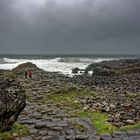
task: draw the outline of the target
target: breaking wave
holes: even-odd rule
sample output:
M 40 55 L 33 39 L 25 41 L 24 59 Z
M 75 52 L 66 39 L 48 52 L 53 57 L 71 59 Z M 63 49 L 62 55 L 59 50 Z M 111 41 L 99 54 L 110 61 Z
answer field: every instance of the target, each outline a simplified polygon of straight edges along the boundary
M 62 72 L 60 73 L 71 75 L 71 73 L 72 69 L 77 67 L 81 69 L 85 69 L 88 65 L 92 63 L 96 63 L 98 62 L 112 60 L 112 58 L 88 58 L 72 57 L 59 57 L 55 58 L 49 58 L 45 59 L 35 58 L 22 59 L 6 58 L 1 58 L 0 61 L 0 69 L 12 69 L 16 67 L 20 64 L 30 62 L 37 65 L 40 68 L 46 70 L 44 71 L 58 72 Z

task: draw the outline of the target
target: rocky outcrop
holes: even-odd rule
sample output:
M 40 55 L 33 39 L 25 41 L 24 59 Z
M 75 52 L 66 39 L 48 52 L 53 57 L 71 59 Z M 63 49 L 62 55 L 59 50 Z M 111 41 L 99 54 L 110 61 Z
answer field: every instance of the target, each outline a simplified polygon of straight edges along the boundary
M 0 79 L 0 130 L 1 132 L 9 130 L 13 124 L 17 119 L 19 115 L 22 111 L 24 108 L 26 104 L 26 97 L 25 92 L 20 85 L 16 80 L 8 79 L 2 79 L 4 78 Z
M 78 68 L 74 68 L 73 70 L 72 68 L 72 73 L 77 74 L 78 73 L 80 69 Z
M 39 70 L 39 69 L 36 65 L 29 62 L 28 63 L 24 63 L 17 66 L 17 67 L 11 70 L 15 73 L 16 73 L 17 77 L 19 75 L 21 75 L 19 76 L 24 75 L 25 70 Z
M 86 71 L 84 69 L 80 69 L 76 67 L 77 68 L 73 68 L 72 71 L 73 74 L 84 73 Z
M 98 74 L 97 75 L 101 74 L 101 76 L 109 76 L 129 74 L 140 73 L 140 59 L 122 59 L 124 60 L 119 60 L 105 61 L 98 63 L 91 64 L 84 70 L 88 72 L 89 71 L 93 71 L 93 75 L 94 75 Z
M 88 66 L 85 70 L 85 73 L 82 75 L 76 75 L 70 80 L 74 83 L 90 87 L 90 88 L 94 88 L 97 87 L 101 89 L 102 89 L 103 92 L 107 91 L 109 92 L 121 94 L 120 93 L 132 92 L 136 93 L 140 92 L 140 59 L 129 59 L 127 60 L 120 60 L 106 61 L 99 63 L 92 64 Z M 93 71 L 92 75 L 84 74 L 89 71 Z

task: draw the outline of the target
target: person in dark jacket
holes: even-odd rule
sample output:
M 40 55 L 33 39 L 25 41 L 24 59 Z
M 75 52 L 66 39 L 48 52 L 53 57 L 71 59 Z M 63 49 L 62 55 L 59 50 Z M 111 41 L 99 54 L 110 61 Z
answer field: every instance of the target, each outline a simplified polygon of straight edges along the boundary
M 25 72 L 25 78 L 27 78 L 28 73 L 26 69 Z

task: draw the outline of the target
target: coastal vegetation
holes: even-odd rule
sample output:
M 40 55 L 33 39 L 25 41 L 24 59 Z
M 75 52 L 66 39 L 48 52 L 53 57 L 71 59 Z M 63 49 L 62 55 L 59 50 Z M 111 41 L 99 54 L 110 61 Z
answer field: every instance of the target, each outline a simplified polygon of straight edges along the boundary
M 2 79 L 7 78 L 12 79 L 16 79 L 16 73 L 15 73 L 11 71 L 6 70 L 6 71 L 1 70 L 0 73 L 0 78 Z
M 6 140 L 11 139 L 15 137 L 20 138 L 28 135 L 29 134 L 29 130 L 25 125 L 17 124 L 19 123 L 14 123 L 12 126 L 10 131 L 2 132 L 0 132 L 0 140 Z

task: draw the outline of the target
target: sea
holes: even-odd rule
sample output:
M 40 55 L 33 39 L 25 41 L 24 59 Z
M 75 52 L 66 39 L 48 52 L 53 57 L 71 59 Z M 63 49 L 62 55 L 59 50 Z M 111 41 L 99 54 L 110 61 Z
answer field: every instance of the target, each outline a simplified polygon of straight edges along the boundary
M 3 55 L 4 54 L 0 55 L 0 69 L 6 69 L 10 70 L 16 67 L 20 64 L 28 62 L 30 62 L 37 65 L 40 68 L 46 71 L 53 72 L 59 72 L 66 75 L 72 76 L 72 69 L 77 67 L 81 69 L 85 69 L 86 67 L 92 63 L 98 63 L 104 61 L 116 60 L 121 59 L 125 59 L 140 58 L 140 55 L 118 55 L 108 54 L 110 55 L 102 54 L 71 54 L 67 55 L 61 54 L 56 54 L 38 55 L 9 55 L 7 54 Z

